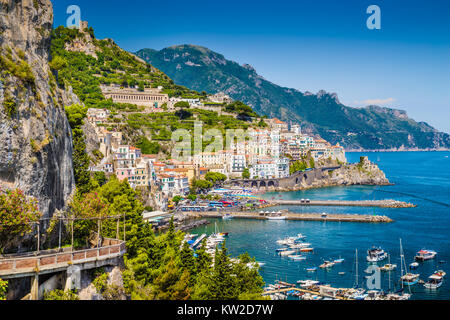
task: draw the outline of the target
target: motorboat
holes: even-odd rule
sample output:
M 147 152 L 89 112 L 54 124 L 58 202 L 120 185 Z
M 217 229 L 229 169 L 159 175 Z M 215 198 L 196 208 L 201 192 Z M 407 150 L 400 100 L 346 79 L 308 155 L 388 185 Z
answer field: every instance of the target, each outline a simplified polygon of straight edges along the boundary
M 384 260 L 388 257 L 388 255 L 383 249 L 374 247 L 373 248 L 368 250 L 367 253 L 368 253 L 367 257 L 367 261 L 370 262 L 378 262 Z
M 306 271 L 309 272 L 316 272 L 317 271 L 317 267 L 313 267 L 311 268 L 306 268 Z
M 275 220 L 273 221 L 280 220 L 286 220 L 287 217 L 285 216 L 267 216 L 266 219 L 269 220 Z
M 443 271 L 443 270 L 440 270 L 436 271 L 432 274 L 435 275 L 439 276 L 444 277 L 446 276 L 446 272 Z
M 312 280 L 300 280 L 296 282 L 300 285 L 301 288 L 308 288 L 312 286 L 317 285 L 321 282 L 313 280 Z
M 415 257 L 416 260 L 423 261 L 433 259 L 437 254 L 437 252 L 432 250 L 420 250 Z
M 223 221 L 224 220 L 228 220 L 233 219 L 233 215 L 229 214 L 226 214 L 222 216 Z
M 334 266 L 335 264 L 334 262 L 328 261 L 324 261 L 324 263 L 318 267 L 325 269 L 326 268 L 330 268 Z
M 397 265 L 395 264 L 387 264 L 381 267 L 380 268 L 381 271 L 391 271 L 397 268 Z
M 443 281 L 443 277 L 436 274 L 434 274 L 429 277 L 427 282 L 425 284 L 424 282 L 424 287 L 430 289 L 436 289 L 440 287 L 442 285 Z
M 286 250 L 288 251 L 283 251 L 279 253 L 281 257 L 282 256 L 288 256 L 293 254 L 296 252 L 293 250 Z
M 306 260 L 306 257 L 301 255 L 291 255 L 287 257 L 295 261 L 299 261 Z
M 344 261 L 344 259 L 342 258 L 338 258 L 340 259 L 335 259 L 333 262 L 336 264 L 345 262 Z
M 409 267 L 411 269 L 417 269 L 419 265 L 419 263 L 415 262 L 414 262 L 410 264 Z
M 416 274 L 408 273 L 406 274 L 400 278 L 403 285 L 410 286 L 414 285 L 418 283 L 420 274 Z
M 312 248 L 302 248 L 301 247 L 300 252 L 305 253 L 312 252 L 315 250 Z

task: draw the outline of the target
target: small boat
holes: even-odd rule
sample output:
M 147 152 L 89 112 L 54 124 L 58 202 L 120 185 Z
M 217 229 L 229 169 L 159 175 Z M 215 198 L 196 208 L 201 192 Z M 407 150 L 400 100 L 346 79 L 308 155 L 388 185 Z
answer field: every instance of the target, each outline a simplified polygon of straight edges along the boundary
M 443 281 L 443 277 L 435 274 L 433 274 L 427 279 L 429 279 L 425 284 L 424 282 L 424 287 L 430 289 L 436 289 L 440 287 L 442 285 Z
M 289 248 L 280 248 L 276 249 L 276 252 L 279 252 L 277 253 L 289 250 Z
M 293 260 L 296 261 L 306 260 L 306 257 L 305 256 L 297 255 L 290 255 L 287 257 Z
M 410 269 L 414 269 L 418 268 L 419 264 L 420 263 L 414 262 L 410 264 L 409 267 Z
M 317 267 L 313 267 L 311 268 L 307 268 L 306 271 L 309 272 L 313 272 L 317 271 Z
M 300 251 L 301 252 L 305 253 L 312 252 L 315 250 L 312 248 L 301 248 Z
M 306 288 L 316 285 L 320 283 L 319 281 L 311 280 L 300 280 L 296 282 L 301 285 L 300 286 L 300 287 L 305 288 Z
M 291 255 L 295 253 L 295 251 L 291 250 L 286 250 L 288 251 L 283 251 L 279 253 L 281 257 L 282 256 L 287 256 Z
M 397 268 L 397 265 L 395 264 L 387 264 L 382 267 L 380 267 L 380 270 L 383 271 L 391 271 Z
M 432 250 L 420 250 L 415 257 L 416 260 L 423 261 L 433 259 L 437 254 L 437 252 Z
M 335 264 L 342 263 L 344 262 L 344 259 L 342 258 L 338 258 L 340 259 L 337 259 L 333 261 Z
M 368 250 L 367 253 L 368 253 L 367 257 L 367 261 L 370 262 L 378 262 L 384 260 L 388 257 L 388 255 L 383 249 L 374 247 L 373 248 Z
M 288 245 L 292 248 L 296 248 L 298 249 L 301 248 L 306 248 L 310 246 L 312 244 L 308 243 L 295 243 Z
M 285 216 L 269 216 L 265 218 L 267 218 L 267 220 L 286 220 L 287 217 Z
M 229 233 L 219 233 L 219 235 L 218 233 L 219 237 L 228 237 L 229 235 Z
M 326 268 L 330 268 L 334 266 L 335 264 L 334 262 L 328 261 L 324 261 L 324 263 L 318 267 L 325 269 Z
M 410 286 L 414 285 L 418 283 L 420 274 L 416 274 L 408 273 L 401 277 L 401 281 L 403 285 Z
M 440 270 L 436 271 L 432 274 L 435 275 L 442 277 L 442 278 L 446 276 L 446 272 L 443 271 L 443 270 Z
M 341 275 L 345 275 L 347 273 L 345 272 L 340 272 L 337 274 Z
M 233 219 L 233 215 L 229 214 L 226 214 L 222 216 L 223 221 L 224 220 L 228 220 Z

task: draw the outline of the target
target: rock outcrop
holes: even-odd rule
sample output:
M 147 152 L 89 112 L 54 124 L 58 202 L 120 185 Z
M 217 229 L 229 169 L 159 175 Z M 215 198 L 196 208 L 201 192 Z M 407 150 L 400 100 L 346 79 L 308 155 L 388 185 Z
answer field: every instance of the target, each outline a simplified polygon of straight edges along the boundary
M 64 208 L 67 200 L 74 190 L 74 183 L 72 159 L 72 140 L 70 127 L 64 111 L 64 105 L 77 102 L 75 96 L 58 88 L 55 77 L 49 66 L 51 35 L 53 20 L 53 10 L 50 0 L 0 0 L 0 188 L 20 188 L 27 194 L 36 198 L 39 202 L 39 207 L 46 217 L 50 217 L 55 210 Z

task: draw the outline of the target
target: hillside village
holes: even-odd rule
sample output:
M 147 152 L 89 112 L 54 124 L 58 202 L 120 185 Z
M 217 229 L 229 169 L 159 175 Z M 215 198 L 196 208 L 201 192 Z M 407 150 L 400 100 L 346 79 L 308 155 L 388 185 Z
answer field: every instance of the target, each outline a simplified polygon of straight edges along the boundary
M 162 200 L 160 207 L 174 196 L 186 196 L 189 192 L 189 188 L 194 179 L 204 179 L 208 172 L 215 172 L 223 174 L 229 179 L 239 179 L 243 178 L 258 179 L 275 179 L 288 177 L 293 171 L 290 171 L 291 163 L 305 159 L 309 156 L 317 164 L 322 160 L 332 160 L 342 163 L 346 162 L 344 148 L 338 145 L 333 146 L 325 140 L 302 134 L 300 125 L 296 124 L 289 125 L 278 119 L 264 119 L 267 127 L 263 129 L 256 129 L 250 128 L 248 132 L 250 139 L 232 144 L 230 150 L 222 150 L 215 152 L 201 152 L 189 157 L 187 162 L 174 159 L 166 159 L 161 155 L 155 155 L 142 154 L 141 150 L 135 146 L 128 144 L 124 141 L 122 131 L 107 131 L 111 112 L 106 109 L 98 109 L 90 108 L 87 113 L 87 120 L 95 129 L 96 137 L 99 144 L 99 150 L 104 156 L 97 165 L 91 166 L 90 170 L 94 172 L 103 172 L 108 175 L 116 175 L 119 180 L 127 180 L 133 188 L 150 188 L 157 199 Z M 183 101 L 189 103 L 194 103 L 188 99 L 172 98 L 173 103 Z M 148 108 L 146 112 L 159 112 L 158 107 Z M 140 101 L 140 93 L 135 92 L 135 100 Z M 205 106 L 199 101 L 195 101 L 197 108 Z M 146 93 L 141 93 L 144 98 Z

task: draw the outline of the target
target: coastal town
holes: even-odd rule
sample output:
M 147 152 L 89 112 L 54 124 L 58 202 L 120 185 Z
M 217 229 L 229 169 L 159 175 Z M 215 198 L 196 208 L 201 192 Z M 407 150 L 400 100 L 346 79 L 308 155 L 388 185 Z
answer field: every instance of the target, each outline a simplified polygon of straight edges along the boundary
M 158 201 L 158 209 L 167 209 L 168 200 L 176 196 L 188 196 L 189 188 L 194 180 L 203 180 L 209 172 L 222 174 L 229 180 L 246 178 L 251 179 L 279 179 L 288 177 L 292 172 L 292 163 L 306 159 L 311 159 L 308 163 L 308 169 L 322 161 L 332 161 L 336 163 L 345 164 L 346 160 L 344 148 L 338 145 L 333 146 L 323 139 L 302 134 L 300 124 L 289 124 L 278 119 L 265 119 L 266 129 L 257 129 L 249 128 L 248 133 L 249 139 L 243 139 L 231 145 L 230 149 L 213 152 L 201 152 L 188 157 L 187 161 L 182 161 L 159 154 L 142 154 L 141 150 L 135 146 L 126 144 L 121 131 L 111 131 L 107 129 L 112 118 L 111 113 L 108 109 L 91 109 L 87 111 L 87 120 L 93 127 L 95 131 L 95 138 L 99 144 L 99 151 L 103 157 L 94 165 L 89 168 L 91 172 L 104 172 L 107 176 L 115 174 L 120 181 L 127 180 L 133 188 L 148 188 Z M 169 109 L 174 109 L 177 102 L 184 102 L 197 108 L 203 108 L 221 110 L 224 102 L 232 102 L 230 98 L 222 93 L 210 96 L 207 103 L 203 103 L 198 99 L 189 99 L 173 98 L 169 101 L 167 96 L 160 96 L 152 92 L 140 92 L 136 89 L 131 96 L 128 90 L 117 88 L 111 95 L 112 99 L 118 99 L 139 105 L 143 100 L 147 112 L 161 112 L 160 103 L 166 104 Z M 216 103 L 216 107 L 210 106 Z

